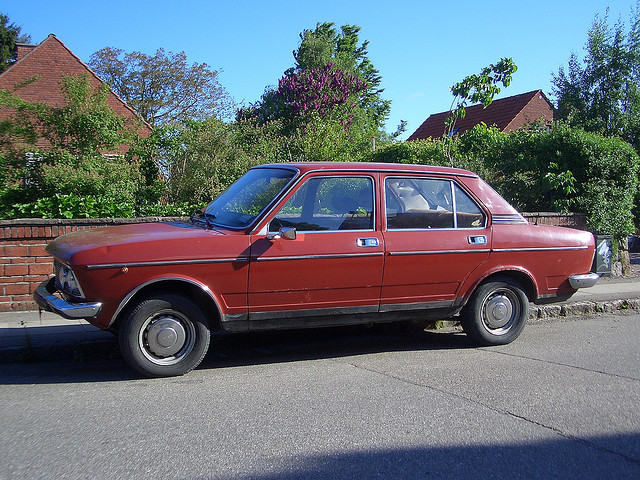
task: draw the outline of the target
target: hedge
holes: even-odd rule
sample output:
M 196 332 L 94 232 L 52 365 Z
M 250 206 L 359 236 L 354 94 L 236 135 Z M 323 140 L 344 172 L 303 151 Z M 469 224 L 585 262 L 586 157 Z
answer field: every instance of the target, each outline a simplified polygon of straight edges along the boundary
M 407 163 L 449 165 L 477 172 L 520 211 L 578 211 L 588 214 L 588 228 L 595 233 L 612 235 L 617 238 L 623 238 L 634 231 L 634 200 L 638 192 L 638 178 L 640 159 L 632 146 L 617 138 L 607 138 L 559 123 L 551 129 L 545 130 L 535 128 L 508 133 L 502 133 L 481 124 L 453 142 L 450 159 L 444 153 L 442 141 L 424 140 L 387 145 L 368 156 L 367 160 Z

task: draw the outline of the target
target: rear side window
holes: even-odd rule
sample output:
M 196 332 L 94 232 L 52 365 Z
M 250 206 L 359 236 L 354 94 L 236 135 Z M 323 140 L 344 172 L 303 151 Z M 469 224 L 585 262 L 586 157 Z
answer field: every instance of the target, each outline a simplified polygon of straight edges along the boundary
M 456 219 L 456 228 L 485 228 L 485 217 L 484 213 L 477 204 L 473 201 L 469 195 L 456 184 L 452 182 L 454 187 Z
M 385 180 L 386 226 L 388 230 L 401 229 L 423 229 L 484 228 L 486 221 L 486 216 L 482 210 L 469 195 L 452 180 L 403 177 L 390 177 Z

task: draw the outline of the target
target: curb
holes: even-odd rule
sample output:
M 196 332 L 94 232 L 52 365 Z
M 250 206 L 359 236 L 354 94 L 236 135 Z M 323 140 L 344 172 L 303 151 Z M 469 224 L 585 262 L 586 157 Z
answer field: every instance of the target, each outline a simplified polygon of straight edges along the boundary
M 626 311 L 640 311 L 640 298 L 634 298 L 632 299 L 622 299 L 596 302 L 592 301 L 583 301 L 564 304 L 555 304 L 539 306 L 531 306 L 530 311 L 529 320 L 545 319 L 574 316 L 579 316 L 602 313 L 614 313 Z

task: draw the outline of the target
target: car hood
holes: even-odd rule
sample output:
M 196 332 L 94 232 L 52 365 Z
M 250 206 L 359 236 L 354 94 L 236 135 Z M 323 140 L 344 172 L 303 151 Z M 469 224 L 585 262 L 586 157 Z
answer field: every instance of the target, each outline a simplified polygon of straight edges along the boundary
M 66 263 L 77 265 L 164 261 L 171 261 L 209 259 L 226 253 L 223 245 L 230 242 L 222 239 L 235 238 L 236 252 L 239 243 L 244 243 L 237 237 L 244 237 L 248 246 L 248 240 L 244 234 L 228 234 L 219 230 L 206 229 L 184 222 L 174 222 L 170 223 L 149 223 L 112 226 L 80 231 L 61 236 L 52 241 L 47 247 L 48 252 Z

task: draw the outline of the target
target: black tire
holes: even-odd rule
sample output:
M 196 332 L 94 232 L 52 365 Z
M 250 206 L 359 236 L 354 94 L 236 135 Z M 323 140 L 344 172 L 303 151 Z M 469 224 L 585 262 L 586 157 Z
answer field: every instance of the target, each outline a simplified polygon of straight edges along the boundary
M 150 377 L 159 377 L 183 375 L 196 367 L 203 359 L 208 349 L 210 340 L 210 331 L 206 317 L 198 305 L 186 297 L 175 294 L 163 294 L 143 300 L 125 317 L 118 331 L 119 344 L 122 355 L 132 368 L 143 375 Z
M 517 338 L 523 330 L 529 315 L 529 301 L 521 285 L 514 280 L 507 278 L 499 278 L 480 285 L 473 294 L 469 302 L 465 307 L 462 313 L 461 323 L 464 331 L 474 343 L 485 346 L 508 344 Z

